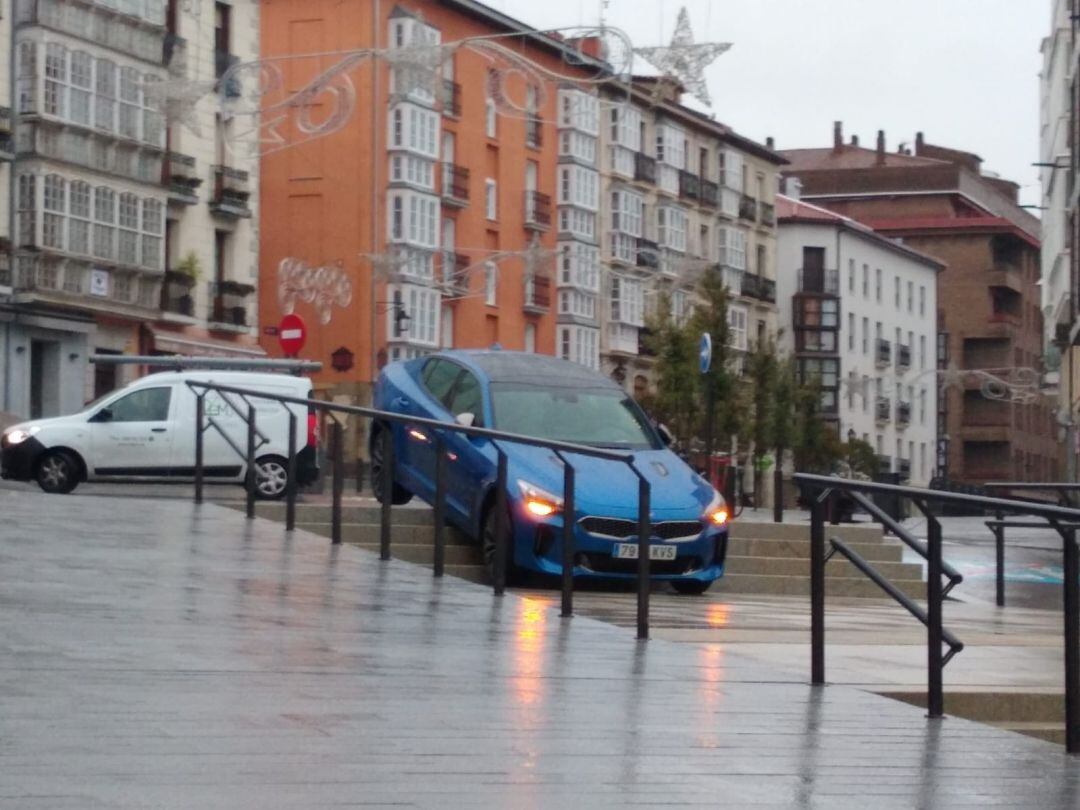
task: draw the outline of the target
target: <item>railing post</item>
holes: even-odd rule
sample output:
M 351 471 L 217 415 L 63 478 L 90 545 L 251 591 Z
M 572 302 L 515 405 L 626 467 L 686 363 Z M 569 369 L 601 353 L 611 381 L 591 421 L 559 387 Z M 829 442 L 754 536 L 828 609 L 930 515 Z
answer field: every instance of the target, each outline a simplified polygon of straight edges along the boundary
M 382 470 L 382 498 L 380 520 L 380 559 L 389 559 L 391 523 L 391 512 L 393 489 L 394 470 L 396 465 L 393 432 L 393 426 L 388 424 L 381 434 L 383 459 Z
M 1004 574 L 1005 564 L 1005 525 L 998 525 L 994 530 L 995 538 L 996 584 L 996 603 L 998 607 L 1005 607 L 1005 578 Z M 1004 514 L 998 510 L 995 514 L 995 520 L 1000 524 L 1004 519 Z
M 650 573 L 651 564 L 650 555 L 651 524 L 650 515 L 650 484 L 644 476 L 638 473 L 639 483 L 638 553 L 637 635 L 638 640 L 646 640 L 649 636 L 649 605 Z
M 342 543 L 342 515 L 341 511 L 344 480 L 343 475 L 343 446 L 342 427 L 337 418 L 332 415 L 331 440 L 331 449 L 333 460 L 332 499 L 332 523 L 331 532 L 332 544 L 336 545 Z
M 434 507 L 434 535 L 433 574 L 435 578 L 444 576 L 445 558 L 445 534 L 446 470 L 446 453 L 442 434 L 436 430 L 434 437 L 435 465 L 435 481 L 436 495 Z
M 778 450 L 776 454 L 776 458 L 774 474 L 774 490 L 773 519 L 775 523 L 779 523 L 783 522 L 783 513 L 784 487 L 782 467 L 782 450 Z
M 561 598 L 561 617 L 569 617 L 573 615 L 573 580 L 574 534 L 576 514 L 575 499 L 575 470 L 566 457 L 560 454 L 564 467 L 562 553 Z
M 944 714 L 943 699 L 943 657 L 942 646 L 943 642 L 942 619 L 942 536 L 940 522 L 927 509 L 919 506 L 927 517 L 928 535 L 928 576 L 927 585 L 928 621 L 927 625 L 928 635 L 928 694 L 927 698 L 928 716 L 932 718 L 939 718 Z
M 196 423 L 195 446 L 195 483 L 194 500 L 195 504 L 203 504 L 204 456 L 205 403 L 206 390 L 196 396 Z
M 495 508 L 496 512 L 496 532 L 493 562 L 493 583 L 494 595 L 499 596 L 504 595 L 506 582 L 508 536 L 509 532 L 507 506 L 507 466 L 508 460 L 503 448 L 497 447 L 498 453 Z
M 1062 532 L 1064 547 L 1064 635 L 1065 650 L 1066 748 L 1070 754 L 1080 753 L 1080 581 L 1080 552 L 1077 547 L 1075 529 L 1069 529 Z
M 288 451 L 286 502 L 286 531 L 293 531 L 295 527 L 295 514 L 297 483 L 296 479 L 297 473 L 297 417 L 293 410 L 286 405 L 289 416 Z
M 248 407 L 247 430 L 247 447 L 246 494 L 246 516 L 251 520 L 255 515 L 255 497 L 257 481 L 257 477 L 255 457 L 256 447 L 255 409 L 254 405 L 249 403 Z
M 810 555 L 811 577 L 811 656 L 812 684 L 825 684 L 825 505 L 824 501 L 828 493 L 816 492 L 811 499 Z

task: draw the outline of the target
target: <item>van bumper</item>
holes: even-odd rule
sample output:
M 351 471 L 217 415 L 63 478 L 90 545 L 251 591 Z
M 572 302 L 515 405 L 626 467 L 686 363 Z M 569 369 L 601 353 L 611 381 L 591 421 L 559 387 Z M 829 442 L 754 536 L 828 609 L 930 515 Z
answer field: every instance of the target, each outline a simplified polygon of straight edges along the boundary
M 0 477 L 6 480 L 27 481 L 34 480 L 35 467 L 39 458 L 46 449 L 44 445 L 33 436 L 15 445 L 4 447 L 0 451 Z

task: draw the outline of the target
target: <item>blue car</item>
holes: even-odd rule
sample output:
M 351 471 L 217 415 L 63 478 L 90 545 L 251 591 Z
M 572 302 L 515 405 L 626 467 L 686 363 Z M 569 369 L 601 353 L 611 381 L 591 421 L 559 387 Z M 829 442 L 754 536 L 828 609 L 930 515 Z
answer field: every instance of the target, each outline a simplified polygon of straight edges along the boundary
M 545 355 L 494 350 L 488 351 L 447 351 L 385 366 L 375 386 L 374 404 L 379 410 L 634 453 L 637 467 L 651 483 L 651 570 L 656 580 L 667 580 L 680 593 L 701 594 L 722 574 L 727 542 L 728 508 L 719 494 L 672 451 L 638 405 L 611 380 L 579 365 Z M 638 479 L 625 463 L 570 453 L 576 473 L 574 577 L 633 579 L 637 570 Z M 513 541 L 510 577 L 528 572 L 555 575 L 562 573 L 563 465 L 549 449 L 501 441 L 508 457 L 508 500 Z M 498 451 L 489 439 L 444 431 L 447 520 L 480 543 L 490 574 L 496 536 L 495 493 Z M 433 432 L 428 426 L 384 422 L 373 425 L 370 448 L 371 472 L 376 495 L 382 500 L 387 476 L 382 447 L 384 430 L 392 430 L 395 461 L 390 485 L 392 503 L 405 503 L 414 495 L 431 504 L 435 499 L 435 457 Z

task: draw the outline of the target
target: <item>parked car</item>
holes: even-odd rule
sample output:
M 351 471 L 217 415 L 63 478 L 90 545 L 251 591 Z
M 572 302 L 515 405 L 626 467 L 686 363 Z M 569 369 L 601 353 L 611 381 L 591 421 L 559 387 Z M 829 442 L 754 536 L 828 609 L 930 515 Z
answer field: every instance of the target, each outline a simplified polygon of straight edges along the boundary
M 0 436 L 0 476 L 7 480 L 36 481 L 46 493 L 70 493 L 82 481 L 190 481 L 194 479 L 196 396 L 187 381 L 210 382 L 299 398 L 311 398 L 311 380 L 288 375 L 229 371 L 187 371 L 150 374 L 95 401 L 74 415 L 28 421 L 8 428 Z M 204 475 L 207 482 L 244 482 L 246 475 L 247 422 L 218 392 L 207 392 L 203 410 L 222 430 L 211 427 L 204 432 Z M 256 495 L 270 500 L 284 496 L 288 481 L 288 409 L 280 403 L 252 398 L 257 417 Z M 314 411 L 297 405 L 289 406 L 299 419 L 297 485 L 309 483 L 317 478 L 317 423 Z M 231 400 L 244 407 L 235 396 Z
M 664 437 L 620 386 L 594 371 L 550 356 L 503 351 L 449 351 L 385 366 L 375 386 L 374 407 L 399 414 L 631 452 L 638 468 L 651 484 L 652 570 L 655 579 L 668 580 L 680 593 L 702 593 L 722 574 L 726 549 L 728 511 L 720 495 L 667 447 Z M 625 463 L 571 453 L 576 474 L 574 575 L 579 577 L 634 578 L 637 572 L 638 479 Z M 511 576 L 527 571 L 561 574 L 561 528 L 563 524 L 563 465 L 550 450 L 506 441 L 500 443 L 508 455 L 508 492 L 512 545 Z M 497 449 L 489 439 L 442 431 L 447 455 L 446 519 L 480 543 L 490 573 L 496 536 L 495 493 Z M 435 499 L 435 455 L 433 431 L 427 426 L 383 422 L 373 425 L 370 448 L 373 481 L 380 500 L 388 490 L 394 503 L 404 503 L 414 495 L 431 504 Z M 392 472 L 383 464 L 382 435 L 390 429 L 395 450 Z

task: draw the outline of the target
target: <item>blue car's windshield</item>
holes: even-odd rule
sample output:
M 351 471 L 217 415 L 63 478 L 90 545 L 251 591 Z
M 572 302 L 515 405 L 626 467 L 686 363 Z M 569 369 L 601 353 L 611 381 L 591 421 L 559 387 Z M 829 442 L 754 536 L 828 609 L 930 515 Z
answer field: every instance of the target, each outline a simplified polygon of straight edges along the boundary
M 642 411 L 628 396 L 616 390 L 606 389 L 566 389 L 518 383 L 496 383 L 491 384 L 491 391 L 495 429 L 547 439 L 603 447 L 626 449 L 656 449 L 659 444 Z

